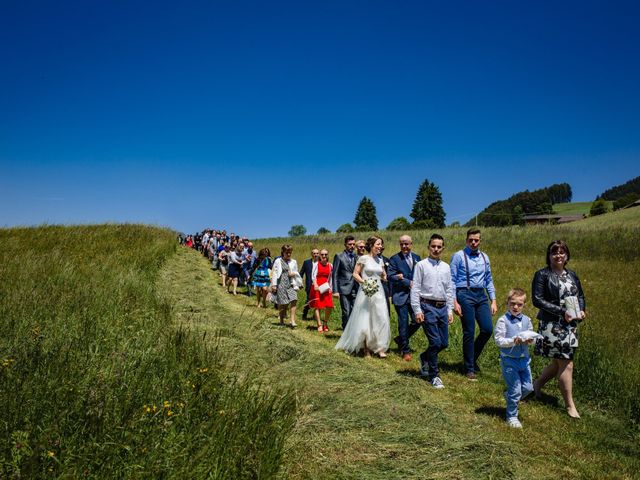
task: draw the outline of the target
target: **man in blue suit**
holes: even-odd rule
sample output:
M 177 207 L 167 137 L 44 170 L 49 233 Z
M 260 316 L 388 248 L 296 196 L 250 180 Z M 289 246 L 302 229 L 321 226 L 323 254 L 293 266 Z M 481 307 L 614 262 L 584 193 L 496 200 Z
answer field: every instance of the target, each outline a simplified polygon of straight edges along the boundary
M 391 286 L 392 302 L 397 313 L 399 334 L 395 339 L 400 349 L 400 353 L 405 361 L 411 361 L 409 342 L 410 337 L 421 327 L 415 321 L 415 316 L 410 304 L 410 295 L 415 265 L 422 259 L 417 255 L 412 252 L 412 240 L 410 236 L 406 235 L 402 235 L 399 240 L 400 248 L 400 252 L 394 255 L 389 259 L 388 276 Z M 412 320 L 409 324 L 409 316 Z

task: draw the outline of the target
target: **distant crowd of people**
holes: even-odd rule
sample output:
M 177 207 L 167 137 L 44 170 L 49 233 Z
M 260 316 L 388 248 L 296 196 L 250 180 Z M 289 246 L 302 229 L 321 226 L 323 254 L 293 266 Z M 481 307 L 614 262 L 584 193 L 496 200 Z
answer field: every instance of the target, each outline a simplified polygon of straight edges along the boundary
M 506 385 L 507 424 L 521 429 L 518 413 L 518 403 L 533 392 L 537 398 L 548 380 L 557 378 L 569 417 L 580 418 L 572 396 L 573 354 L 578 345 L 577 326 L 585 317 L 584 293 L 577 275 L 565 266 L 570 258 L 569 246 L 562 240 L 551 241 L 546 252 L 546 266 L 535 273 L 532 284 L 533 305 L 539 308 L 537 334 L 530 319 L 522 312 L 528 296 L 523 288 L 513 287 L 507 295 L 507 311 L 497 319 L 494 330 L 492 317 L 497 314 L 496 293 L 488 254 L 480 250 L 481 234 L 479 229 L 473 228 L 467 231 L 465 248 L 454 253 L 449 265 L 441 259 L 445 246 L 445 238 L 433 233 L 428 242 L 428 258 L 422 259 L 413 252 L 413 240 L 408 234 L 399 237 L 399 252 L 389 258 L 384 255 L 384 239 L 374 235 L 365 241 L 348 234 L 344 240 L 344 249 L 329 262 L 328 249 L 312 248 L 310 257 L 298 268 L 291 245 L 283 245 L 279 255 L 273 259 L 268 247 L 256 252 L 251 241 L 223 230 L 206 230 L 200 234 L 179 237 L 180 243 L 202 252 L 220 272 L 223 286 L 235 296 L 239 285 L 245 285 L 248 296 L 255 295 L 260 309 L 273 304 L 278 311 L 280 324 L 296 327 L 296 311 L 299 290 L 305 289 L 306 297 L 302 317 L 305 321 L 313 308 L 318 333 L 329 332 L 328 323 L 336 298 L 341 306 L 342 334 L 335 348 L 349 353 L 386 358 L 391 341 L 390 306 L 394 306 L 398 321 L 398 332 L 394 339 L 403 360 L 412 361 L 410 339 L 421 328 L 428 340 L 428 348 L 419 355 L 421 375 L 437 390 L 445 387 L 439 373 L 438 354 L 449 346 L 449 329 L 455 314 L 460 317 L 463 333 L 462 351 L 465 377 L 474 382 L 480 369 L 478 360 L 491 334 L 499 348 L 501 368 Z M 537 380 L 532 381 L 528 345 L 534 344 L 536 354 L 552 359 Z

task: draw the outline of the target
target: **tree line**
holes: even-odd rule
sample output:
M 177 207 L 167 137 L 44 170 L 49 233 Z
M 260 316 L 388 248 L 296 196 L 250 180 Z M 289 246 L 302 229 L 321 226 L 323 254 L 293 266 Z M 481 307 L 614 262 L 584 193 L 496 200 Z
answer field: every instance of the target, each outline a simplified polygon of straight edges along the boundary
M 520 225 L 524 224 L 524 215 L 540 215 L 553 213 L 553 205 L 559 203 L 567 203 L 572 201 L 572 188 L 568 183 L 561 183 L 533 191 L 526 190 L 515 194 L 507 199 L 494 202 L 484 209 L 478 215 L 467 222 L 466 226 L 476 225 L 487 226 L 501 226 Z
M 626 206 L 640 199 L 640 175 L 630 180 L 625 183 L 606 190 L 596 198 L 596 201 L 613 201 L 613 209 L 617 210 Z
M 410 215 L 414 222 L 410 222 L 406 217 L 397 217 L 389 223 L 385 230 L 403 230 L 437 228 L 444 228 L 446 215 L 442 205 L 442 197 L 439 187 L 435 184 L 426 179 L 419 186 Z M 357 208 L 353 223 L 346 223 L 336 228 L 336 233 L 350 233 L 356 231 L 376 231 L 380 229 L 375 206 L 372 200 L 364 195 Z M 289 236 L 301 236 L 307 233 L 306 228 L 302 225 L 293 225 L 288 233 Z M 331 233 L 329 229 L 322 227 L 316 232 L 321 235 Z

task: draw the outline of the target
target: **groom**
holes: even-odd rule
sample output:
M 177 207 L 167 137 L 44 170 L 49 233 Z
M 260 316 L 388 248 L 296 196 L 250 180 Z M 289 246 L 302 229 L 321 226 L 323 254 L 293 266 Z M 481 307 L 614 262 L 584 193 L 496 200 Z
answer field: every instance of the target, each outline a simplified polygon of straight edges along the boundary
M 400 252 L 392 256 L 389 260 L 388 277 L 391 284 L 392 302 L 397 313 L 398 321 L 398 329 L 399 335 L 394 339 L 399 347 L 403 360 L 408 361 L 412 358 L 410 354 L 409 339 L 420 327 L 415 321 L 415 316 L 410 304 L 410 294 L 413 281 L 413 276 L 415 265 L 422 259 L 417 255 L 412 252 L 412 240 L 410 236 L 406 235 L 402 235 L 399 240 L 400 248 Z M 412 320 L 409 324 L 409 316 Z
M 346 327 L 355 299 L 359 286 L 352 276 L 356 261 L 356 256 L 354 252 L 356 242 L 354 236 L 348 234 L 344 241 L 345 250 L 334 257 L 332 278 L 335 291 L 334 296 L 340 298 L 340 302 L 342 314 L 342 329 Z

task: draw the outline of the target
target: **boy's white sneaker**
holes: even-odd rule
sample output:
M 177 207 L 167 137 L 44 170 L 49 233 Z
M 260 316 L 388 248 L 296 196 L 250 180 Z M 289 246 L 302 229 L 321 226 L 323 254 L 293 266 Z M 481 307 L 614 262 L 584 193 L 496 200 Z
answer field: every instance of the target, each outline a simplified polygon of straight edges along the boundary
M 432 386 L 437 389 L 441 389 L 445 388 L 445 387 L 440 377 L 436 376 L 431 381 Z
M 516 428 L 522 428 L 522 425 L 518 418 L 513 417 L 515 418 L 511 418 L 507 419 L 507 424 L 509 427 Z

